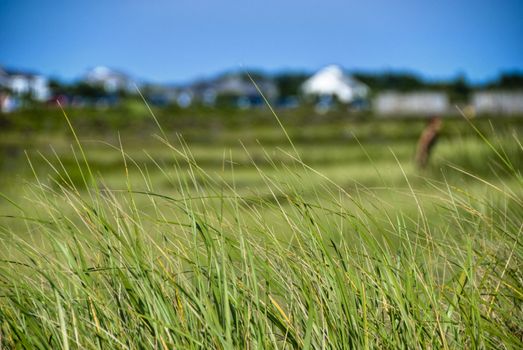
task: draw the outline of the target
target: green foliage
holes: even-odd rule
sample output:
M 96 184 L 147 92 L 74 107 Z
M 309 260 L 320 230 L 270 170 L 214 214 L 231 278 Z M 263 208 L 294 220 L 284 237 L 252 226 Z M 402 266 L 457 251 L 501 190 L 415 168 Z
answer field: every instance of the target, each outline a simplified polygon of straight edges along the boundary
M 489 87 L 508 90 L 515 89 L 519 89 L 519 90 L 523 89 L 523 72 L 513 71 L 515 72 L 508 72 L 502 73 L 499 79 L 495 82 L 486 85 Z
M 418 90 L 424 88 L 425 84 L 422 78 L 412 73 L 389 72 L 379 73 L 373 73 L 355 72 L 354 77 L 369 86 L 372 91 L 394 90 L 403 91 L 409 91 Z
M 310 74 L 304 73 L 282 73 L 275 76 L 275 81 L 278 87 L 279 93 L 280 98 L 285 98 L 294 96 L 298 96 L 302 93 L 300 92 L 301 86 L 306 79 L 310 77 Z

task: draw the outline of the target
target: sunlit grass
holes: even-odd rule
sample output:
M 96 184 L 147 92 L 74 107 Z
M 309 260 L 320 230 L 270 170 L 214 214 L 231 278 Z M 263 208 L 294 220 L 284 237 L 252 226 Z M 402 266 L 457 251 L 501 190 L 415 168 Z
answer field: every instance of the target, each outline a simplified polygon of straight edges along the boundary
M 413 168 L 409 144 L 333 147 L 297 144 L 294 149 L 284 144 L 277 147 L 256 143 L 216 148 L 190 145 L 181 138 L 168 140 L 162 135 L 154 148 L 138 150 L 124 138 L 103 146 L 81 142 L 66 151 L 44 153 L 24 193 L 8 204 L 10 217 L 3 219 L 1 228 L 0 301 L 0 347 L 86 349 L 111 348 L 239 348 L 447 348 L 521 348 L 523 344 L 523 246 L 520 239 L 523 228 L 523 193 L 520 172 L 522 151 L 515 137 L 498 140 L 494 153 L 478 138 L 452 138 L 438 145 L 433 167 L 424 173 Z M 38 154 L 28 157 L 33 165 Z M 468 151 L 455 152 L 458 145 Z M 83 152 L 90 166 L 84 164 Z

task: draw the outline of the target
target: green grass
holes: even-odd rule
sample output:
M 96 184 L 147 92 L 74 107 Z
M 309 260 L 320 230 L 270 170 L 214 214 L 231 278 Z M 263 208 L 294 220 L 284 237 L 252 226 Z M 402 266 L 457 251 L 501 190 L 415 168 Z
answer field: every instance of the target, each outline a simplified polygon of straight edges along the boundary
M 523 347 L 523 245 L 521 239 L 523 227 L 521 122 L 498 122 L 491 127 L 486 121 L 447 120 L 443 136 L 436 148 L 430 169 L 420 172 L 411 164 L 416 138 L 423 125 L 421 121 L 331 121 L 307 126 L 291 125 L 286 130 L 295 146 L 289 145 L 282 131 L 269 124 L 243 128 L 183 132 L 183 138 L 167 132 L 155 137 L 139 134 L 103 135 L 104 142 L 92 142 L 92 135 L 78 142 L 61 134 L 53 140 L 53 150 L 40 146 L 50 142 L 44 132 L 27 147 L 31 166 L 23 166 L 23 154 L 5 161 L 19 174 L 1 181 L 4 194 L 0 227 L 0 348 L 128 349 L 215 348 L 285 348 L 289 349 L 352 348 L 482 348 L 515 349 Z M 6 134 L 2 142 L 17 139 Z

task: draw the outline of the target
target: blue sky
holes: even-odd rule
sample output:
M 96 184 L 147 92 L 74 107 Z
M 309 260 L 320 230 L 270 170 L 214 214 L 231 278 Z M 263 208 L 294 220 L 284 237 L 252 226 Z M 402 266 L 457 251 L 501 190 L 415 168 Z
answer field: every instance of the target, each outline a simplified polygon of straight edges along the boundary
M 494 77 L 502 70 L 523 70 L 523 1 L 519 0 L 439 0 L 293 1 L 233 1 L 167 0 L 135 1 L 98 0 L 82 1 L 0 0 L 0 64 L 10 67 L 30 69 L 68 79 L 77 77 L 90 67 L 101 65 L 119 68 L 142 78 L 163 82 L 184 81 L 243 66 L 275 71 L 289 68 L 297 70 L 314 70 L 330 63 L 338 63 L 349 69 L 377 70 L 400 69 L 418 72 L 429 78 L 449 78 L 463 72 L 472 81 L 480 81 Z

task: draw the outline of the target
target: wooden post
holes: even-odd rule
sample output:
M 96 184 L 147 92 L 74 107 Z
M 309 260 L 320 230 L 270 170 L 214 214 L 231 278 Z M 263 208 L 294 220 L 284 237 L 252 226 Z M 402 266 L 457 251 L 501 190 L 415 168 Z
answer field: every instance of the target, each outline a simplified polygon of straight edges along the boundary
M 423 131 L 420 136 L 417 147 L 416 156 L 416 162 L 417 166 L 421 169 L 425 168 L 428 164 L 431 152 L 437 141 L 442 124 L 442 121 L 440 117 L 432 117 Z

